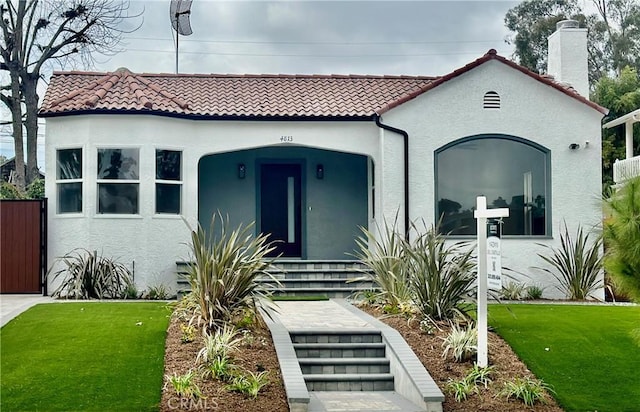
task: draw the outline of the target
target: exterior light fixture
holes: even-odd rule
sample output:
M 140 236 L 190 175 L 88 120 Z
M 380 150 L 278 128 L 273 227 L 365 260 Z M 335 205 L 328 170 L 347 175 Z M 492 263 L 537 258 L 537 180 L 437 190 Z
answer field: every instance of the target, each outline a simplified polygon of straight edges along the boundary
M 323 164 L 317 164 L 316 169 L 316 175 L 317 179 L 323 179 L 324 177 L 324 168 Z
M 577 143 L 572 143 L 569 145 L 569 149 L 574 150 L 576 150 L 580 148 L 580 145 Z
M 239 165 L 238 163 L 237 173 L 238 171 L 238 178 L 241 179 L 245 179 L 246 175 L 246 167 L 244 163 L 240 163 Z

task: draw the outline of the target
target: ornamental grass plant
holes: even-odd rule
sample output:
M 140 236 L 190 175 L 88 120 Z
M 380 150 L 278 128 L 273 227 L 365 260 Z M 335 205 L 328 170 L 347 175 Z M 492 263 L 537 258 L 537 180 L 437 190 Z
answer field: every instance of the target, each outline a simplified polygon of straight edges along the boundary
M 229 227 L 229 218 L 224 219 L 221 214 L 213 215 L 209 231 L 205 232 L 199 224 L 197 230 L 191 230 L 190 251 L 192 255 L 188 269 L 188 277 L 191 287 L 191 296 L 186 299 L 193 301 L 191 323 L 202 326 L 205 331 L 211 331 L 233 321 L 236 316 L 247 310 L 255 313 L 257 300 L 269 298 L 270 290 L 259 279 L 266 277 L 278 283 L 268 270 L 271 266 L 272 258 L 267 257 L 274 249 L 273 243 L 268 241 L 267 236 L 262 234 L 254 235 L 253 223 L 245 226 L 241 224 L 235 230 Z
M 603 287 L 602 271 L 603 265 L 603 257 L 601 253 L 602 245 L 602 236 L 596 236 L 592 238 L 593 232 L 584 232 L 583 227 L 578 227 L 575 238 L 571 238 L 565 222 L 561 229 L 560 238 L 561 244 L 560 248 L 555 248 L 548 245 L 541 245 L 548 250 L 549 254 L 538 254 L 539 257 L 547 263 L 550 267 L 540 267 L 539 269 L 553 276 L 558 282 L 557 288 L 571 300 L 584 300 L 589 298 L 593 292 Z

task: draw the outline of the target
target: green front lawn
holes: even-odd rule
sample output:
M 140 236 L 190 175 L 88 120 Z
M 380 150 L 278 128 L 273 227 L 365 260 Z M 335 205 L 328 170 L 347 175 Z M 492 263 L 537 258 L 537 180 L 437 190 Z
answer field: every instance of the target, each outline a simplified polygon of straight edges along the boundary
M 164 348 L 169 312 L 163 302 L 120 303 L 74 302 L 36 305 L 0 329 L 0 410 L 5 411 L 69 410 L 130 411 L 157 410 L 160 400 L 163 377 Z
M 630 306 L 528 305 L 491 305 L 489 309 L 489 323 L 509 344 L 535 375 L 553 387 L 559 404 L 567 411 L 630 412 L 640 410 L 640 342 L 634 338 L 640 331 L 640 306 Z

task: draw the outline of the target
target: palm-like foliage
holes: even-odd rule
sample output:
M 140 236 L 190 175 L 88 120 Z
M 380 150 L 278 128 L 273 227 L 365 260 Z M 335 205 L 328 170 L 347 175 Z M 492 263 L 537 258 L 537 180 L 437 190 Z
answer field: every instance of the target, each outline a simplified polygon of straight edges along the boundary
M 55 272 L 46 274 L 54 280 L 61 276 L 65 276 L 62 282 L 51 295 L 55 297 L 61 297 L 73 299 L 104 299 L 123 298 L 128 286 L 132 285 L 131 274 L 128 268 L 112 259 L 98 255 L 97 251 L 91 251 L 80 248 L 72 251 L 56 260 L 63 264 L 62 268 Z
M 612 277 L 617 287 L 636 301 L 640 302 L 640 176 L 626 182 L 624 186 L 610 196 L 605 202 L 609 215 L 604 224 L 604 236 L 606 247 L 606 253 L 604 261 L 605 268 Z
M 409 284 L 409 278 L 406 251 L 406 242 L 397 230 L 397 216 L 392 227 L 385 222 L 383 231 L 378 226 L 378 232 L 385 236 L 378 240 L 377 236 L 364 228 L 361 228 L 364 236 L 356 240 L 359 250 L 356 257 L 363 262 L 370 271 L 365 277 L 373 282 L 379 287 L 380 291 L 377 295 L 377 299 L 392 307 L 397 308 L 411 302 L 411 292 Z
M 224 219 L 219 215 L 214 214 L 208 234 L 199 225 L 197 230 L 192 230 L 190 247 L 192 255 L 192 262 L 189 266 L 188 273 L 192 293 L 197 303 L 193 320 L 207 329 L 213 329 L 231 321 L 235 315 L 246 309 L 255 312 L 257 299 L 269 297 L 269 289 L 257 280 L 264 276 L 275 280 L 268 270 L 271 265 L 271 260 L 267 260 L 266 256 L 275 249 L 267 239 L 267 235 L 253 235 L 253 223 L 245 226 L 241 224 L 234 230 L 229 229 L 229 219 Z M 217 228 L 216 224 L 219 219 L 221 227 Z
M 452 319 L 457 314 L 462 314 L 461 304 L 470 299 L 475 288 L 476 280 L 475 269 L 476 265 L 469 242 L 457 242 L 447 245 L 445 236 L 439 233 L 437 229 L 433 226 L 418 236 L 412 246 L 405 250 L 411 265 L 409 285 L 413 293 L 415 307 L 422 317 L 434 320 Z
M 390 227 L 385 223 L 384 231 L 378 230 L 381 239 L 365 229 L 361 229 L 365 236 L 357 240 L 360 252 L 356 255 L 372 272 L 367 276 L 380 288 L 379 300 L 392 308 L 405 312 L 406 307 L 410 306 L 424 318 L 435 320 L 451 319 L 457 314 L 462 313 L 461 306 L 472 294 L 475 284 L 475 263 L 468 242 L 457 242 L 447 246 L 445 235 L 440 234 L 435 226 L 419 231 L 414 224 L 411 228 L 417 235 L 413 242 L 406 240 L 396 229 L 396 224 Z
M 578 227 L 575 240 L 571 238 L 565 223 L 561 229 L 560 237 L 561 243 L 560 248 L 554 248 L 548 245 L 542 245 L 550 251 L 550 255 L 538 254 L 552 268 L 545 267 L 540 269 L 552 275 L 559 283 L 556 287 L 573 300 L 585 300 L 596 290 L 603 287 L 601 273 L 603 262 L 603 257 L 600 253 L 602 242 L 602 237 L 598 236 L 590 242 L 591 233 L 583 231 L 582 227 Z

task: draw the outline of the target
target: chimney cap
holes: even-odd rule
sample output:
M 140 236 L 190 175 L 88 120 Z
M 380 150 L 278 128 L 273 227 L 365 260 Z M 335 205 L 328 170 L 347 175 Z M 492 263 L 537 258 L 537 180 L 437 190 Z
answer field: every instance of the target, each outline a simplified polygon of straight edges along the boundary
M 579 22 L 575 20 L 569 19 L 565 20 L 562 20 L 556 23 L 556 30 L 558 30 L 570 28 L 579 28 Z

